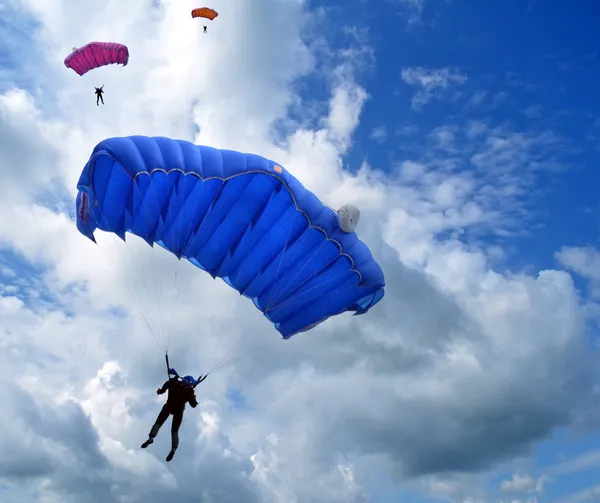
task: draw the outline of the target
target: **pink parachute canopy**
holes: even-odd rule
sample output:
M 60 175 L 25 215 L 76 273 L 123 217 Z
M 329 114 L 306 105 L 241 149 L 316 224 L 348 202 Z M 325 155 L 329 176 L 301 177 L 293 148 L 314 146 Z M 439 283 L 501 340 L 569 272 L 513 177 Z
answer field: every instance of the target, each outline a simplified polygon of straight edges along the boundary
M 81 76 L 93 69 L 103 66 L 113 64 L 118 64 L 127 65 L 129 57 L 128 48 L 124 45 L 117 43 L 95 42 L 91 42 L 80 48 L 75 50 L 65 58 L 64 63 L 66 67 L 72 69 Z

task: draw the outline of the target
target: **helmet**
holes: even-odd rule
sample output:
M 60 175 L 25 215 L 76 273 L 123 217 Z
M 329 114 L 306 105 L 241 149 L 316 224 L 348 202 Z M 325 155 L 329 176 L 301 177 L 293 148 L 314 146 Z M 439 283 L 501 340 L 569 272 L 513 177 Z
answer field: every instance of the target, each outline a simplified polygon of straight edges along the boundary
M 189 376 L 185 376 L 182 380 L 186 385 L 193 387 L 196 383 L 197 382 L 195 378 L 193 376 L 187 375 Z

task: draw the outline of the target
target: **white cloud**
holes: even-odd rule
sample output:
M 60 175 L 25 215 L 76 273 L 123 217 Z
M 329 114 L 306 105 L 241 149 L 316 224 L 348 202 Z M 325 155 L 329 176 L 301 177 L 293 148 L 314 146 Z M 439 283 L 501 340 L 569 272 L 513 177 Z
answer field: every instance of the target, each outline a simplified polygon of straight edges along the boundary
M 600 253 L 592 247 L 565 247 L 558 251 L 556 255 L 558 260 L 566 267 L 570 268 L 578 274 L 592 283 L 595 295 L 600 295 L 600 268 Z
M 525 116 L 531 119 L 534 119 L 542 117 L 542 107 L 538 105 L 532 105 L 528 107 L 523 112 Z
M 501 492 L 541 492 L 543 489 L 543 479 L 537 479 L 527 475 L 522 475 L 518 473 L 514 473 L 512 479 L 508 480 L 503 480 L 500 485 Z
M 377 126 L 372 129 L 370 134 L 369 137 L 376 142 L 381 144 L 384 143 L 387 137 L 387 129 L 385 126 L 381 125 L 382 126 Z
M 423 12 L 426 2 L 425 0 L 397 0 L 398 3 L 404 11 L 407 17 L 408 23 L 411 25 L 416 25 L 422 23 L 422 18 Z
M 488 94 L 487 91 L 477 91 L 477 92 L 473 94 L 468 103 L 471 106 L 475 106 L 479 105 L 484 102 Z
M 546 470 L 549 475 L 552 476 L 568 475 L 574 473 L 596 469 L 600 464 L 600 450 L 594 450 L 582 454 L 579 456 L 563 461 L 552 466 Z
M 468 78 L 456 69 L 448 68 L 429 69 L 421 67 L 402 68 L 401 74 L 402 80 L 407 84 L 419 88 L 412 99 L 412 105 L 415 110 L 419 110 L 434 98 L 441 99 L 455 86 L 463 84 Z

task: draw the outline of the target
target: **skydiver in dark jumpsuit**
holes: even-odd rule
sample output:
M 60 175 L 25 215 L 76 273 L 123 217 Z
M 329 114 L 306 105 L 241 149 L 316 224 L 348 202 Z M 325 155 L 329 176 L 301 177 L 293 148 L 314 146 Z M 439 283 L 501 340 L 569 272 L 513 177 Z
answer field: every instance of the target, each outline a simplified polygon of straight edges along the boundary
M 103 84 L 100 88 L 95 88 L 95 93 L 97 97 L 97 106 L 99 106 L 99 100 L 101 101 L 104 106 L 103 96 L 102 98 L 103 90 L 103 86 L 104 88 Z
M 203 26 L 203 32 L 206 33 L 207 33 L 207 26 L 205 26 L 207 25 Z
M 194 390 L 195 386 L 204 380 L 207 376 L 201 377 L 197 380 L 191 376 L 187 376 L 180 380 L 176 377 L 171 378 L 163 384 L 163 386 L 156 391 L 158 395 L 164 394 L 168 389 L 168 396 L 167 401 L 160 411 L 154 424 L 151 429 L 148 439 L 140 446 L 144 449 L 153 443 L 154 439 L 162 426 L 169 416 L 173 415 L 171 430 L 172 443 L 171 450 L 166 459 L 167 462 L 171 461 L 179 444 L 178 432 L 181 425 L 186 404 L 189 403 L 193 409 L 198 405 Z

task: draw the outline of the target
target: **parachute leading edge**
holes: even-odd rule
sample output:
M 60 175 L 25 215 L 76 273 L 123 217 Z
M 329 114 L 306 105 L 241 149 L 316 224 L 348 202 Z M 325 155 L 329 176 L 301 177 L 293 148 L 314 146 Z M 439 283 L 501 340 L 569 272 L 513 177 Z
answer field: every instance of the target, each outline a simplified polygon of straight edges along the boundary
M 367 247 L 353 231 L 359 215 L 357 207 L 349 205 L 340 209 L 340 215 L 325 205 L 279 164 L 256 155 L 198 145 L 185 141 L 159 137 L 130 136 L 105 139 L 95 147 L 79 178 L 77 202 L 77 229 L 93 241 L 95 229 L 113 233 L 124 239 L 127 232 L 137 235 L 151 245 L 157 243 L 179 258 L 185 258 L 214 277 L 219 277 L 241 294 L 251 299 L 285 338 L 310 329 L 330 317 L 346 311 L 364 314 L 384 297 L 385 275 Z

